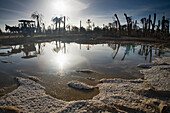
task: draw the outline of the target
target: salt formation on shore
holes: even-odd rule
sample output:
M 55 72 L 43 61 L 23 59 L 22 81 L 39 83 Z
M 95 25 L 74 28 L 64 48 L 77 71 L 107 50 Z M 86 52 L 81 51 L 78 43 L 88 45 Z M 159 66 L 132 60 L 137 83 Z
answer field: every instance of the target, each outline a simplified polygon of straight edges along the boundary
M 68 86 L 79 89 L 83 89 L 87 90 L 94 89 L 94 87 L 81 82 L 77 81 L 72 81 L 68 83 Z
M 129 112 L 132 113 L 145 113 L 143 112 L 152 113 L 167 113 L 170 109 L 170 97 L 169 95 L 170 87 L 169 83 L 170 79 L 170 65 L 160 65 L 162 66 L 154 66 L 150 69 L 146 70 L 140 70 L 144 75 L 144 79 L 129 80 L 121 79 L 104 79 L 100 80 L 100 83 L 95 87 L 99 87 L 100 93 L 91 100 L 86 100 L 72 101 L 68 102 L 56 99 L 50 96 L 45 94 L 45 88 L 39 84 L 29 79 L 17 78 L 20 85 L 17 89 L 1 98 L 0 103 L 1 106 L 13 106 L 19 109 L 24 113 L 31 112 L 52 112 L 56 113 L 57 112 L 61 113 L 68 112 L 81 113 L 106 112 L 113 112 L 118 113 L 116 112 L 125 113 Z M 158 59 L 154 62 L 158 64 L 165 62 L 169 64 L 170 60 L 170 57 L 165 57 L 167 58 Z

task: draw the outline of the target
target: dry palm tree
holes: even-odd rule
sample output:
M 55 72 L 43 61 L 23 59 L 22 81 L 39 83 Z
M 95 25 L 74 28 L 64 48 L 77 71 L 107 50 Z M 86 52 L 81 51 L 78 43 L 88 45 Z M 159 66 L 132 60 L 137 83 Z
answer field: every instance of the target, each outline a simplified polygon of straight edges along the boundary
M 113 25 L 113 23 L 108 23 L 109 29 L 112 29 Z
M 70 32 L 71 28 L 71 25 L 69 23 L 66 27 L 69 32 Z
M 132 27 L 132 17 L 128 17 L 126 13 L 124 13 L 125 19 L 126 17 L 127 25 L 128 35 L 131 35 Z
M 95 25 L 94 21 L 93 23 L 92 27 L 93 25 L 93 29 L 94 31 Z
M 31 15 L 32 18 L 37 20 L 37 31 L 40 32 L 41 30 L 40 25 L 43 19 L 42 20 L 43 16 L 43 15 L 38 13 L 37 11 L 35 12 Z
M 63 17 L 54 17 L 56 18 L 52 18 L 52 20 L 56 25 L 56 32 L 57 30 L 58 22 L 59 24 L 59 32 L 60 30 L 60 26 L 63 21 L 62 22 Z
M 116 13 L 115 15 L 114 15 L 117 21 L 117 25 L 119 26 L 119 36 L 121 36 L 121 25 L 118 17 Z
M 116 13 L 115 15 L 114 15 L 117 21 L 119 27 L 119 31 L 121 31 L 121 27 L 119 19 Z
M 92 23 L 90 19 L 88 19 L 86 23 L 88 24 L 88 30 L 92 29 L 91 28 L 91 23 Z
M 147 32 L 147 34 L 150 33 L 150 27 L 152 23 L 151 16 L 150 14 L 149 17 L 146 21 L 146 27 L 145 25 Z
M 56 27 L 56 31 L 57 31 L 58 21 L 59 23 L 59 18 L 57 17 L 53 18 L 52 17 L 52 21 L 55 23 Z
M 144 33 L 145 29 L 146 18 L 142 18 L 141 21 L 141 22 L 143 25 L 143 31 Z
M 60 17 L 59 20 L 59 30 L 60 32 L 60 27 L 61 23 L 63 23 L 63 21 L 62 21 L 63 17 Z
M 154 33 L 155 26 L 156 20 L 156 13 L 154 13 L 154 18 L 152 26 L 152 33 Z

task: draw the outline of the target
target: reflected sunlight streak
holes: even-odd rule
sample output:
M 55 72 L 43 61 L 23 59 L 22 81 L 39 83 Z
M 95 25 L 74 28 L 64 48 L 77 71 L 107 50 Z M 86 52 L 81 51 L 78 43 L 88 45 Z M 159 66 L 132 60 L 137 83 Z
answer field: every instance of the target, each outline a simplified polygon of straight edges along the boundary
M 56 59 L 58 65 L 59 65 L 60 70 L 62 71 L 65 67 L 67 65 L 65 65 L 67 61 L 67 58 L 65 54 L 59 53 L 57 57 L 57 61 Z

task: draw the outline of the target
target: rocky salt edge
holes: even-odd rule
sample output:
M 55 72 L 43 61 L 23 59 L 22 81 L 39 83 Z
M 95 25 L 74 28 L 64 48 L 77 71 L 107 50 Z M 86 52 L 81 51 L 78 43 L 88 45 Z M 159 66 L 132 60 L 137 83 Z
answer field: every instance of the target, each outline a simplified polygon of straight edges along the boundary
M 1 98 L 0 103 L 1 106 L 13 106 L 19 109 L 24 113 L 31 112 L 63 112 L 70 112 L 79 113 L 84 112 L 82 113 L 89 112 L 118 112 L 122 113 L 129 112 L 134 113 L 136 112 L 141 113 L 145 112 L 152 113 L 158 112 L 166 113 L 169 109 L 170 103 L 170 99 L 169 95 L 170 87 L 169 81 L 170 81 L 170 65 L 159 65 L 161 66 L 154 66 L 150 69 L 140 70 L 144 75 L 143 79 L 130 80 L 118 79 L 102 79 L 99 84 L 95 87 L 99 87 L 100 93 L 96 96 L 92 98 L 94 99 L 89 100 L 71 101 L 69 102 L 56 99 L 50 96 L 45 94 L 45 88 L 39 84 L 29 79 L 17 78 L 20 85 L 17 89 Z M 164 58 L 158 59 L 153 63 L 160 64 L 165 63 L 170 64 L 170 57 L 166 57 Z M 83 87 L 90 86 L 83 83 L 77 82 L 69 82 L 73 84 L 77 83 L 78 86 L 83 84 Z
M 79 89 L 83 89 L 87 90 L 94 89 L 94 87 L 81 82 L 77 81 L 72 81 L 68 83 L 68 86 Z

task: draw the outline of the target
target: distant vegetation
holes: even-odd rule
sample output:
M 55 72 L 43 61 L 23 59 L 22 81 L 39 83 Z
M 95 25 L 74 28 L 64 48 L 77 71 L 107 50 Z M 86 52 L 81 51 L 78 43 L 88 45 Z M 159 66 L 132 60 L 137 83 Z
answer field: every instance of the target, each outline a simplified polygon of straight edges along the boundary
M 45 29 L 45 25 L 43 22 L 43 15 L 37 12 L 35 12 L 30 16 L 34 19 L 36 19 L 35 32 L 36 33 L 41 34 L 46 34 L 50 35 L 51 34 L 55 35 L 60 34 L 69 34 L 67 33 L 76 34 L 85 34 L 83 33 L 90 34 L 95 34 L 107 36 L 118 37 L 124 36 L 145 37 L 155 37 L 161 39 L 167 39 L 165 38 L 169 37 L 169 19 L 164 16 L 163 16 L 161 20 L 157 20 L 157 16 L 155 12 L 153 15 L 153 20 L 151 19 L 151 15 L 150 15 L 147 17 L 142 18 L 139 20 L 134 20 L 133 21 L 132 16 L 128 16 L 125 12 L 124 15 L 126 21 L 126 24 L 122 25 L 120 22 L 117 14 L 114 15 L 113 20 L 114 18 L 113 22 L 109 22 L 109 23 L 105 25 L 104 23 L 102 27 L 96 26 L 95 27 L 95 22 L 92 22 L 91 19 L 87 19 L 86 24 L 87 22 L 87 26 L 86 28 L 82 26 L 82 22 L 80 19 L 80 26 L 78 27 L 74 25 L 66 24 L 69 18 L 64 16 L 58 17 L 57 16 L 52 18 L 51 21 L 54 23 L 52 24 L 46 28 Z M 141 25 L 143 26 L 139 26 L 139 23 L 143 24 Z M 1 29 L 0 32 L 1 33 L 2 33 Z

